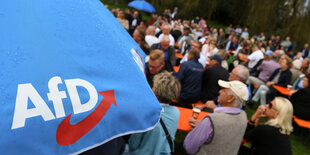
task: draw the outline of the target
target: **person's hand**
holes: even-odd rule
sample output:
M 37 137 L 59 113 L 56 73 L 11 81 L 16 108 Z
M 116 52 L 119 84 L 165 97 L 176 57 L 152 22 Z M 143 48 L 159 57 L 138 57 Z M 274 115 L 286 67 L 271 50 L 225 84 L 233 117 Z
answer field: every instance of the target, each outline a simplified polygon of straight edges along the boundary
M 193 118 L 190 118 L 189 121 L 189 125 L 193 128 L 194 128 L 201 122 Z
M 205 108 L 206 108 L 206 104 L 200 104 L 202 105 L 197 105 L 193 108 L 196 108 L 201 110 Z
M 215 103 L 213 102 L 215 101 L 208 101 L 205 103 L 205 107 L 209 109 L 213 110 L 217 107 Z
M 266 108 L 266 106 L 262 105 L 260 105 L 257 109 L 254 115 L 256 115 L 256 119 L 259 119 L 267 116 L 265 114 Z
M 273 85 L 275 83 L 273 82 L 268 81 L 266 84 L 267 87 L 269 87 Z
M 293 89 L 291 91 L 290 89 L 289 96 L 291 96 L 298 91 Z

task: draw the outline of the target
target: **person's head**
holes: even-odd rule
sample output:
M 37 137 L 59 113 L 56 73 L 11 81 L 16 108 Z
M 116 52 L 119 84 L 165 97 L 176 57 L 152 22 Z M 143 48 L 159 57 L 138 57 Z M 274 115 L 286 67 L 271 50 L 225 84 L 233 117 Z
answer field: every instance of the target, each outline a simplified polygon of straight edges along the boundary
M 223 87 L 224 88 L 220 90 L 219 93 L 220 94 L 217 101 L 222 105 L 220 106 L 226 107 L 224 106 L 231 107 L 236 107 L 240 108 L 241 104 L 242 106 L 248 98 L 249 94 L 247 86 L 243 83 L 239 81 L 232 81 L 228 82 L 221 80 L 218 81 L 219 86 Z
M 279 62 L 280 65 L 282 70 L 286 70 L 287 69 L 292 68 L 293 64 L 292 65 L 292 60 L 289 56 L 285 55 L 282 55 Z
M 222 57 L 222 60 L 226 60 L 227 56 L 226 50 L 221 49 L 216 53 Z
M 147 27 L 147 25 L 146 21 L 142 20 L 141 20 L 138 26 L 139 27 L 144 29 L 144 31 Z
M 308 68 L 308 67 L 310 63 L 310 59 L 309 58 L 305 58 L 302 62 L 301 69 L 305 69 Z
M 164 24 L 166 25 L 163 25 L 162 29 L 162 33 L 165 35 L 169 35 L 170 33 L 171 28 L 168 24 Z
M 271 54 L 274 53 L 270 50 L 269 50 L 265 52 L 264 55 L 264 60 L 269 60 L 271 58 Z
M 249 72 L 248 68 L 242 65 L 238 65 L 230 72 L 229 81 L 236 81 L 234 80 L 240 81 L 244 83 L 246 83 L 247 80 L 249 76 Z
M 211 37 L 210 37 L 208 41 L 210 47 L 211 46 L 216 46 L 217 42 L 216 39 L 215 39 Z
M 293 107 L 289 100 L 283 97 L 277 97 L 266 106 L 266 109 L 265 114 L 269 120 L 268 120 L 265 124 L 273 126 L 278 127 L 280 128 L 280 132 L 283 134 L 289 135 L 292 131 L 293 130 L 292 123 Z
M 207 57 L 209 58 L 208 63 L 208 65 L 212 66 L 219 65 L 222 63 L 222 57 L 220 55 L 216 54 L 212 56 Z
M 151 74 L 156 74 L 162 70 L 162 69 L 165 65 L 165 55 L 162 50 L 156 49 L 154 50 L 152 50 L 149 56 L 150 58 L 148 64 L 149 69 Z
M 169 104 L 171 100 L 176 99 L 179 97 L 181 86 L 180 82 L 170 73 L 165 71 L 154 76 L 153 84 L 153 88 L 152 89 L 159 102 Z
M 183 31 L 183 34 L 186 35 L 187 35 L 191 32 L 190 27 L 185 27 Z
M 309 84 L 310 80 L 310 72 L 308 72 L 305 76 L 303 80 L 302 84 L 304 88 L 310 88 L 310 82 Z
M 139 28 L 136 28 L 133 34 L 133 39 L 138 43 L 139 43 L 144 40 L 145 36 L 145 30 L 141 28 L 137 27 Z
M 293 68 L 294 68 L 298 70 L 300 70 L 301 66 L 301 61 L 297 59 L 292 62 L 293 64 Z
M 288 35 L 286 38 L 286 41 L 290 41 L 290 37 Z
M 195 50 L 201 51 L 202 44 L 198 41 L 197 42 L 193 42 L 192 45 L 192 49 L 197 49 Z
M 125 19 L 125 15 L 123 11 L 119 11 L 118 16 L 118 18 L 123 19 Z
M 135 18 L 139 16 L 139 15 L 138 11 L 134 11 L 133 16 Z
M 170 42 L 169 36 L 168 35 L 164 35 L 161 40 L 161 49 L 164 50 L 168 49 Z
M 232 43 L 237 43 L 238 42 L 238 38 L 235 36 L 234 36 L 232 41 L 234 42 Z
M 244 29 L 244 32 L 247 32 L 248 30 L 248 28 L 246 26 Z
M 152 26 L 148 26 L 148 28 L 146 30 L 146 35 L 150 35 L 154 36 L 155 35 L 155 31 L 156 27 L 151 25 Z
M 309 44 L 307 43 L 306 44 L 305 42 L 304 47 L 306 50 L 309 46 Z
M 200 51 L 196 49 L 192 48 L 188 53 L 188 57 L 187 58 L 188 60 L 195 59 L 199 59 L 200 57 Z

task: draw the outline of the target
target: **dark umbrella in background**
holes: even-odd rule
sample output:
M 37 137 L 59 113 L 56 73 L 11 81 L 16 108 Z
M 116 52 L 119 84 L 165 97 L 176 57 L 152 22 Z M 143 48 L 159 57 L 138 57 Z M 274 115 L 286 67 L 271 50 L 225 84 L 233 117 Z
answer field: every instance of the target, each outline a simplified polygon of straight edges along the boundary
M 128 2 L 128 6 L 135 8 L 135 9 L 151 13 L 156 12 L 155 8 L 149 3 L 143 0 L 135 0 L 133 1 L 129 3 Z

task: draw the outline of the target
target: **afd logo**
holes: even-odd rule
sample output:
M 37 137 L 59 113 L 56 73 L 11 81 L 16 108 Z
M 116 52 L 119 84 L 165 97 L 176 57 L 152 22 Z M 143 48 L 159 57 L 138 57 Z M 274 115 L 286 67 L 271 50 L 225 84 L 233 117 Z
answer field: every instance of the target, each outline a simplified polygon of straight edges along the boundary
M 31 83 L 21 84 L 18 85 L 17 95 L 16 100 L 13 121 L 11 129 L 15 129 L 20 128 L 25 126 L 25 120 L 34 117 L 41 116 L 45 122 L 51 120 L 58 118 L 65 117 L 65 112 L 62 100 L 67 97 L 65 90 L 60 92 L 57 85 L 64 84 L 59 76 L 55 76 L 49 80 L 48 85 L 49 91 L 47 94 L 49 101 L 52 101 L 55 112 L 55 116 L 45 102 Z M 94 111 L 84 119 L 78 123 L 73 125 L 69 122 L 72 114 L 68 115 L 60 124 L 57 129 L 56 135 L 56 139 L 59 145 L 71 145 L 77 141 L 86 134 L 99 123 L 106 113 L 112 104 L 116 105 L 114 90 L 105 91 L 99 92 L 99 94 L 103 96 L 103 99 Z M 74 114 L 84 113 L 93 109 L 96 105 L 98 101 L 98 93 L 92 84 L 85 80 L 81 79 L 70 79 L 64 80 L 72 105 Z M 89 100 L 85 103 L 82 104 L 76 87 L 84 87 L 88 91 L 89 95 Z M 28 109 L 28 100 L 31 100 L 34 105 L 34 108 Z

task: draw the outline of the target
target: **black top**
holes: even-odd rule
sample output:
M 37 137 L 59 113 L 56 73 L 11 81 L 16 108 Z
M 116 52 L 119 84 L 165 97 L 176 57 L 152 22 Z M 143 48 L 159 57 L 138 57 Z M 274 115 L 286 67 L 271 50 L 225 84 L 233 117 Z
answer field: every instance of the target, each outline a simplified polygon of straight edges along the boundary
M 207 68 L 203 73 L 203 78 L 201 96 L 201 101 L 206 102 L 207 100 L 211 100 L 215 98 L 219 95 L 219 91 L 221 88 L 218 84 L 218 80 L 221 80 L 228 81 L 229 75 L 228 71 L 219 65 L 209 68 Z
M 254 150 L 255 154 L 262 155 L 292 155 L 292 150 L 289 135 L 282 134 L 280 133 L 280 129 L 273 126 L 267 125 L 257 125 L 259 126 L 255 127 L 252 125 L 248 124 L 244 139 L 251 141 L 254 148 Z
M 294 111 L 294 115 L 301 119 L 308 120 L 310 120 L 310 88 L 304 88 L 299 90 L 291 96 L 290 101 L 292 102 Z
M 291 69 L 287 69 L 285 70 L 280 73 L 280 77 L 279 78 L 278 83 L 276 83 L 276 85 L 283 86 L 283 87 L 287 87 L 288 84 L 290 84 L 292 78 L 292 74 L 290 70 Z M 276 69 L 270 77 L 268 81 L 272 81 L 275 76 L 280 72 L 281 68 L 277 68 L 279 69 Z

